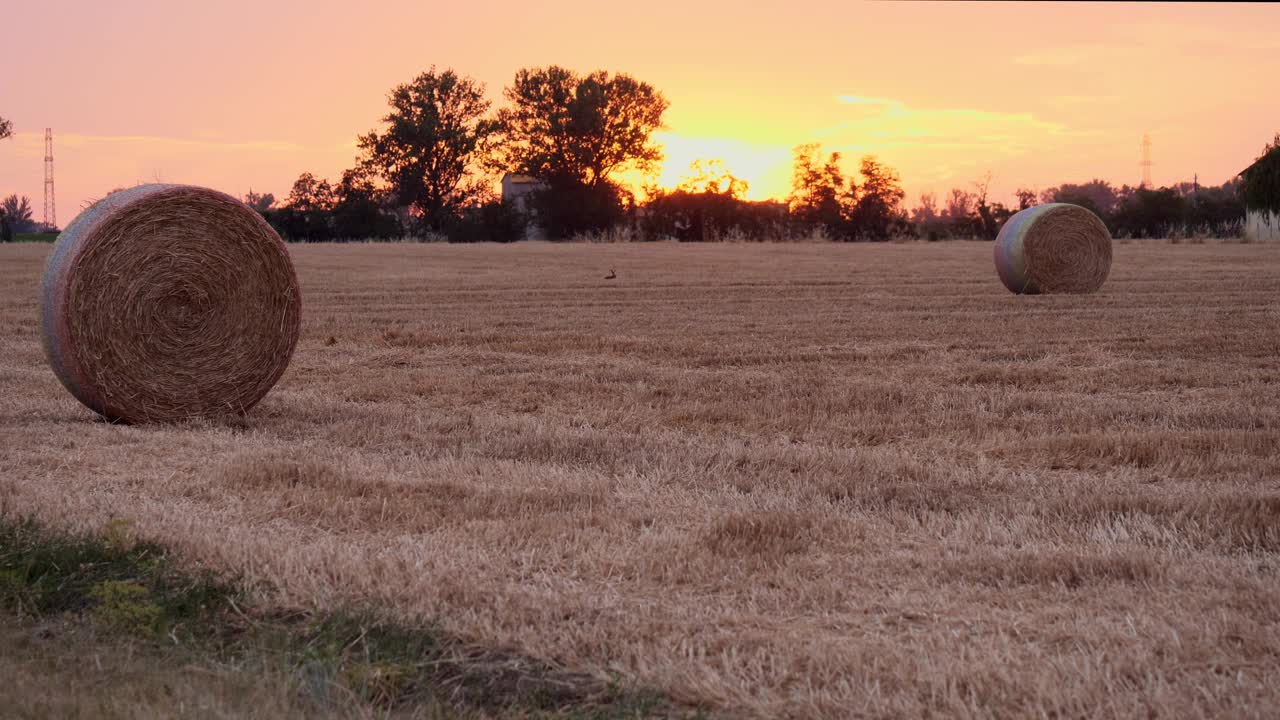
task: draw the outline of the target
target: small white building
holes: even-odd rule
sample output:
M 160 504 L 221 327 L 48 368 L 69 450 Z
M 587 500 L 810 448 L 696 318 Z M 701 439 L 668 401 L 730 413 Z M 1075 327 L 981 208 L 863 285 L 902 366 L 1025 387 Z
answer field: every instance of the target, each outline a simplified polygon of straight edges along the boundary
M 531 176 L 511 173 L 506 173 L 501 180 L 502 194 L 502 201 L 510 205 L 519 212 L 527 217 L 531 217 L 530 195 L 535 192 L 546 188 L 545 183 Z M 526 240 L 542 239 L 541 229 L 531 220 L 526 224 L 525 235 Z
M 1280 133 L 1259 159 L 1239 174 L 1244 183 L 1242 190 L 1246 198 L 1245 205 L 1246 214 L 1244 232 L 1244 239 L 1252 241 L 1280 241 L 1280 213 L 1273 208 L 1280 207 L 1280 186 L 1276 183 L 1280 173 Z
M 509 203 L 521 212 L 529 213 L 528 196 L 535 191 L 545 188 L 545 184 L 532 176 L 509 173 L 504 175 L 501 181 L 502 189 L 502 199 L 504 203 Z
M 1263 209 L 1247 209 L 1244 231 L 1244 237 L 1251 241 L 1280 241 L 1280 214 Z

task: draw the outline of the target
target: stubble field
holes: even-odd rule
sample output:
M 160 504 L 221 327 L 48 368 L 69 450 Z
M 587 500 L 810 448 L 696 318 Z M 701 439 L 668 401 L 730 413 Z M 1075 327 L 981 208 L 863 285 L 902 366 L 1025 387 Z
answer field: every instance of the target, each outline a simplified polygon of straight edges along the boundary
M 56 382 L 39 345 L 36 292 L 49 245 L 0 247 L 0 511 L 75 532 L 124 518 L 193 567 L 240 574 L 281 607 L 366 604 L 407 622 L 434 622 L 478 647 L 506 648 L 572 670 L 647 688 L 719 715 L 764 717 L 941 716 L 1273 716 L 1280 700 L 1280 245 L 1120 243 L 1103 292 L 1087 297 L 1015 297 L 998 284 L 987 243 L 856 245 L 291 246 L 304 291 L 304 334 L 287 375 L 244 421 L 127 428 L 98 422 Z

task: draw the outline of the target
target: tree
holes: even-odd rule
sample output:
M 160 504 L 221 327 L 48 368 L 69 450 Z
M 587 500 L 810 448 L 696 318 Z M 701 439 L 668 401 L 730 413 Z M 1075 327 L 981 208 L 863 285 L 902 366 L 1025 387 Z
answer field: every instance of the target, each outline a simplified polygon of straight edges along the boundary
M 385 193 L 379 191 L 370 176 L 360 168 L 346 170 L 333 192 L 335 200 L 331 212 L 334 236 L 339 239 L 378 239 L 383 240 L 399 237 L 402 233 L 399 220 L 395 215 L 384 210 Z
M 1066 183 L 1046 190 L 1040 195 L 1043 203 L 1069 203 L 1084 207 L 1102 218 L 1110 216 L 1116 209 L 1121 199 L 1115 187 L 1105 180 L 1095 179 L 1087 183 L 1081 184 Z
M 788 204 L 792 218 L 803 225 L 813 228 L 821 228 L 833 237 L 845 236 L 845 204 L 847 199 L 856 192 L 855 183 L 845 178 L 839 166 L 841 155 L 834 151 L 824 162 L 819 144 L 807 144 L 794 147 L 792 191 L 788 199 Z
M 331 209 L 334 201 L 333 190 L 327 180 L 318 179 L 309 172 L 303 172 L 292 187 L 287 203 L 290 208 L 301 212 L 326 211 Z
M 645 214 L 640 224 L 643 235 L 650 239 L 672 237 L 681 241 L 709 242 L 731 239 L 764 240 L 785 234 L 786 207 L 778 203 L 754 203 L 741 199 L 748 187 L 746 182 L 733 176 L 719 160 L 696 160 L 690 165 L 691 175 L 683 179 L 676 189 L 668 191 L 653 187 L 647 189 L 648 200 Z
M 24 233 L 31 232 L 36 229 L 29 197 L 25 196 L 20 197 L 15 193 L 5 198 L 0 204 L 7 222 L 14 233 Z
M 974 199 L 971 193 L 958 188 L 953 188 L 947 201 L 947 206 L 944 211 L 944 216 L 954 221 L 963 220 L 967 219 L 973 215 L 972 210 Z
M 1000 226 L 1012 213 L 1000 203 L 988 204 L 989 189 L 993 178 L 992 174 L 989 170 L 980 180 L 974 182 L 975 192 L 972 197 L 975 201 L 975 210 L 977 214 L 977 220 L 974 225 L 980 232 L 980 238 L 988 240 L 995 240 Z
M 1218 187 L 1201 187 L 1192 199 L 1186 221 L 1192 231 L 1210 236 L 1230 236 L 1238 233 L 1247 212 L 1240 194 L 1241 183 L 1240 178 L 1235 178 Z
M 976 199 L 972 193 L 958 188 L 953 188 L 947 201 L 947 206 L 942 213 L 942 217 L 950 228 L 950 232 L 953 237 L 973 238 L 979 231 L 979 219 L 976 210 Z
M 272 193 L 260 194 L 256 193 L 251 189 L 244 199 L 244 202 L 251 208 L 260 213 L 264 213 L 270 210 L 276 201 Z
M 896 233 L 904 231 L 907 224 L 906 217 L 901 205 L 905 195 L 896 172 L 880 163 L 875 158 L 868 156 L 861 160 L 860 172 L 862 181 L 852 213 L 852 220 L 856 235 L 861 238 L 875 240 L 886 240 Z M 852 182 L 849 189 L 852 193 Z
M 382 132 L 372 131 L 358 139 L 365 166 L 382 178 L 390 188 L 394 198 L 401 206 L 411 206 L 428 230 L 440 233 L 465 203 L 475 199 L 482 183 L 468 181 L 469 173 L 479 164 L 499 126 L 495 120 L 487 117 L 491 104 L 484 96 L 484 85 L 449 69 L 439 72 L 433 67 L 409 83 L 396 86 L 389 95 L 390 112 L 382 119 L 386 126 Z
M 264 218 L 285 238 L 292 241 L 318 242 L 333 239 L 333 232 L 331 212 L 336 202 L 334 189 L 327 180 L 319 179 L 305 171 L 294 183 L 284 207 L 262 211 Z
M 930 192 L 921 194 L 918 206 L 911 211 L 910 221 L 915 227 L 917 236 L 925 238 L 931 241 L 939 240 L 941 221 L 941 215 L 939 211 L 937 197 L 935 193 Z
M 677 190 L 695 194 L 707 193 L 725 196 L 736 199 L 742 198 L 747 193 L 748 183 L 732 175 L 720 160 L 705 160 L 699 159 L 690 164 L 691 175 L 682 179 L 681 183 L 677 186 Z
M 1018 211 L 1027 209 L 1035 205 L 1037 200 L 1037 194 L 1035 190 L 1027 188 L 1018 188 L 1015 192 L 1015 196 L 1018 201 Z
M 1187 221 L 1188 201 L 1171 188 L 1162 188 L 1158 190 L 1139 188 L 1119 206 L 1110 218 L 1113 231 L 1116 235 L 1140 238 L 1153 238 L 1166 237 L 1172 232 L 1181 228 Z
M 673 238 L 685 242 L 703 242 L 733 240 L 761 241 L 779 238 L 786 234 L 788 215 L 786 205 L 774 202 L 752 202 L 737 198 L 726 192 L 693 192 L 678 188 L 671 191 L 655 191 L 651 193 L 640 227 L 645 238 L 652 239 Z
M 508 243 L 524 239 L 527 225 L 526 218 L 509 202 L 504 202 L 494 197 L 479 203 L 475 203 L 463 208 L 461 216 L 452 224 L 447 235 L 449 242 L 491 242 Z
M 936 193 L 921 193 L 919 205 L 911 211 L 911 219 L 913 223 L 924 224 L 930 223 L 937 220 L 939 216 L 938 210 Z
M 614 173 L 630 167 L 648 173 L 662 158 L 661 150 L 652 140 L 652 134 L 662 127 L 662 118 L 670 103 L 652 86 L 625 74 L 597 71 L 583 77 L 560 66 L 518 70 L 512 85 L 503 91 L 511 106 L 499 112 L 508 169 L 538 178 L 550 184 L 570 182 L 593 188 L 609 182 Z
M 1251 166 L 1241 173 L 1243 181 L 1241 188 L 1241 196 L 1246 207 L 1280 213 L 1280 133 L 1277 133 L 1274 140 L 1265 147 L 1262 153 Z
M 0 208 L 0 242 L 8 242 L 12 240 L 13 232 L 7 213 L 3 208 Z M 0 116 L 0 140 L 6 139 L 12 135 L 12 125 L 10 121 Z
M 553 237 L 601 229 L 623 220 L 629 193 L 616 183 L 614 174 L 632 169 L 649 174 L 662 158 L 661 148 L 653 142 L 652 134 L 663 126 L 661 121 L 669 103 L 654 87 L 625 74 L 599 71 L 583 76 L 559 66 L 543 68 L 521 69 L 503 94 L 510 104 L 499 112 L 503 150 L 499 161 L 502 169 L 538 178 L 546 186 L 529 198 L 539 224 Z

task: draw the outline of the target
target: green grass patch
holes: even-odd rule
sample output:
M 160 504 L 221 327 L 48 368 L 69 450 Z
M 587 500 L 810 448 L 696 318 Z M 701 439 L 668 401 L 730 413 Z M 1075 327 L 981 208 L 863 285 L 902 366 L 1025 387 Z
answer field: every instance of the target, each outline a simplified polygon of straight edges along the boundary
M 34 629 L 52 622 L 82 626 L 113 642 L 123 639 L 159 657 L 179 652 L 182 663 L 234 669 L 252 676 L 282 678 L 307 706 L 348 714 L 353 703 L 359 715 L 407 714 L 434 717 L 620 718 L 701 716 L 697 710 L 677 707 L 659 695 L 560 670 L 518 654 L 484 650 L 462 644 L 433 627 L 414 627 L 384 620 L 365 610 L 339 610 L 323 613 L 256 606 L 237 580 L 177 571 L 163 547 L 138 540 L 129 521 L 114 521 L 97 534 L 69 538 L 51 533 L 34 522 L 0 518 L 0 610 Z M 171 659 L 156 662 L 156 672 L 162 674 L 174 666 Z
M 57 240 L 59 233 L 18 233 L 13 236 L 13 242 L 42 242 L 51 243 Z
M 0 607 L 16 612 L 19 618 L 61 613 L 92 612 L 108 624 L 118 623 L 139 630 L 143 625 L 155 632 L 174 633 L 179 627 L 194 628 L 203 617 L 225 604 L 235 591 L 212 576 L 188 577 L 169 570 L 162 547 L 133 540 L 131 527 L 125 520 L 110 523 L 99 536 L 69 539 L 52 536 L 30 521 L 0 522 Z M 143 616 L 150 618 L 145 624 L 137 625 Z

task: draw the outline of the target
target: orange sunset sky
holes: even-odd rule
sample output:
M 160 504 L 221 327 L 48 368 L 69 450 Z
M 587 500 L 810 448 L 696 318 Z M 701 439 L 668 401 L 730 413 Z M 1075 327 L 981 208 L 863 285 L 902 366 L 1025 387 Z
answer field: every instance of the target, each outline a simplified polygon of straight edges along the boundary
M 1217 185 L 1242 170 L 1280 129 L 1280 5 L 841 2 L 479 2 L 176 2 L 44 0 L 6 3 L 0 58 L 0 115 L 15 122 L 16 136 L 0 143 L 0 194 L 28 194 L 41 219 L 43 128 L 54 128 L 59 223 L 65 226 L 86 202 L 115 187 L 157 180 L 201 184 L 241 196 L 251 188 L 283 197 L 303 170 L 334 179 L 353 162 L 356 136 L 378 125 L 389 89 L 431 66 L 452 67 L 485 83 L 494 102 L 519 67 L 559 64 L 581 71 L 622 70 L 655 85 L 672 103 L 659 139 L 667 151 L 660 182 L 675 185 L 696 158 L 718 158 L 750 184 L 750 198 L 784 197 L 789 187 L 791 147 L 811 141 L 845 153 L 849 171 L 862 154 L 873 154 L 899 172 L 913 207 L 922 192 L 966 188 L 990 170 L 995 198 L 1011 202 L 1013 189 L 1100 178 L 1137 185 L 1142 134 L 1151 134 L 1156 185 L 1192 179 Z

